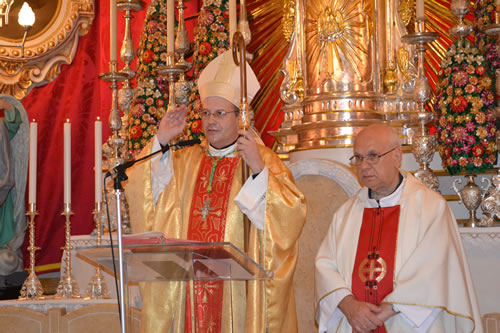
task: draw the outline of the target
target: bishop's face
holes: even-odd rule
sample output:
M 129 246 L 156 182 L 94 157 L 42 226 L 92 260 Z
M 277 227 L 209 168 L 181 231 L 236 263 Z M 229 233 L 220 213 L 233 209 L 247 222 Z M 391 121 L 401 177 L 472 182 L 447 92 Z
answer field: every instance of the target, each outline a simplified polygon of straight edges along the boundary
M 239 121 L 237 110 L 234 105 L 225 99 L 220 97 L 206 97 L 202 103 L 203 108 L 201 112 L 202 125 L 205 136 L 211 145 L 216 148 L 223 148 L 235 142 L 238 137 Z

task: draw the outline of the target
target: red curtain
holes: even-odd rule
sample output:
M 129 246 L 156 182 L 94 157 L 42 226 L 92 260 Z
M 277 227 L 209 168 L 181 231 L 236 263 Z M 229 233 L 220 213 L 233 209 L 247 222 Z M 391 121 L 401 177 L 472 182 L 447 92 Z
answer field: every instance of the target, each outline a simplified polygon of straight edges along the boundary
M 74 214 L 71 219 L 72 235 L 89 234 L 94 228 L 92 212 L 94 207 L 94 122 L 98 116 L 103 120 L 103 143 L 109 135 L 109 128 L 106 126 L 111 105 L 111 95 L 110 84 L 98 79 L 98 73 L 109 71 L 109 0 L 95 0 L 95 18 L 88 34 L 80 38 L 75 58 L 71 65 L 61 65 L 59 76 L 49 84 L 33 89 L 22 101 L 30 119 L 35 119 L 38 123 L 38 160 L 37 207 L 39 214 L 36 218 L 36 244 L 41 248 L 36 257 L 37 271 L 58 270 L 65 240 L 65 220 L 61 213 L 63 209 L 63 124 L 68 118 L 71 122 L 72 156 L 71 164 L 72 180 L 72 207 Z M 150 0 L 146 0 L 144 10 L 133 13 L 132 28 L 132 36 L 137 46 Z M 118 30 L 119 48 L 124 31 L 123 12 L 118 11 Z M 26 249 L 28 241 L 26 237 L 24 249 L 25 267 L 30 263 Z M 124 66 L 120 62 L 119 69 Z

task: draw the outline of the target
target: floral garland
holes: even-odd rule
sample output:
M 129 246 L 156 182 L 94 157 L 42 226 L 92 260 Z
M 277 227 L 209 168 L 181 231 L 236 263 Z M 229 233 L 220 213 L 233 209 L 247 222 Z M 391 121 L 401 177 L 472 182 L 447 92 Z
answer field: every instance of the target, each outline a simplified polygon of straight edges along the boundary
M 495 125 L 495 115 L 496 97 L 492 80 L 487 72 L 485 60 L 479 49 L 466 40 L 460 39 L 451 46 L 442 62 L 439 74 L 437 104 L 438 122 L 435 134 L 438 142 L 438 150 L 441 156 L 444 168 L 452 174 L 456 174 L 463 170 L 469 173 L 475 173 L 482 172 L 493 167 L 496 161 L 497 149 L 495 139 L 497 129 Z
M 194 37 L 195 49 L 193 57 L 193 78 L 195 78 L 196 82 L 202 70 L 207 66 L 209 62 L 228 49 L 229 45 L 228 16 L 228 12 L 229 0 L 205 0 L 198 19 L 197 25 L 194 31 Z M 198 111 L 201 109 L 201 103 L 197 85 L 196 83 L 189 97 L 188 110 L 188 120 L 186 130 L 184 134 L 185 139 L 194 139 L 203 137 L 201 122 Z
M 129 116 L 129 150 L 132 155 L 136 155 L 156 133 L 159 122 L 167 110 L 168 100 L 168 82 L 156 73 L 158 66 L 165 65 L 167 53 L 166 42 L 166 6 L 167 0 L 153 0 L 147 12 L 144 29 L 141 35 L 138 57 L 138 65 L 137 88 Z M 205 0 L 198 19 L 198 24 L 194 31 L 194 38 L 195 48 L 193 58 L 193 79 L 197 79 L 202 69 L 213 59 L 228 48 L 228 0 Z M 201 105 L 196 85 L 189 97 L 188 111 L 188 123 L 183 136 L 190 139 L 202 137 L 201 121 L 197 112 Z
M 496 36 L 488 36 L 482 31 L 484 27 L 495 22 L 496 5 L 495 0 L 476 0 L 474 8 L 474 12 L 475 18 L 474 22 L 475 32 L 475 41 L 479 48 L 479 49 L 485 57 L 488 73 L 492 78 L 494 87 L 496 78 L 495 73 L 496 69 L 500 69 L 500 50 L 496 43 Z
M 156 133 L 157 127 L 167 108 L 168 102 L 168 81 L 164 80 L 162 76 L 158 75 L 157 70 L 159 66 L 165 65 L 167 54 L 167 33 L 166 28 L 167 14 L 166 10 L 167 6 L 167 0 L 152 0 L 146 16 L 144 29 L 141 35 L 138 53 L 138 62 L 137 87 L 132 105 L 129 114 L 129 150 L 132 155 L 136 155 Z

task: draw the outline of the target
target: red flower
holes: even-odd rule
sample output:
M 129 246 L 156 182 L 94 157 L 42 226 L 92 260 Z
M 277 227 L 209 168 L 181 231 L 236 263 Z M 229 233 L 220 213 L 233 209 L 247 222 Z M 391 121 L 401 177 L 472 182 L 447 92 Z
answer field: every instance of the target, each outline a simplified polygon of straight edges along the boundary
M 478 157 L 483 155 L 484 151 L 484 149 L 482 145 L 478 144 L 472 148 L 472 152 L 474 156 Z
M 480 75 L 484 74 L 486 70 L 484 66 L 480 65 L 478 67 L 477 65 L 476 72 L 479 76 Z
M 463 112 L 466 108 L 468 104 L 468 103 L 464 97 L 462 96 L 458 96 L 454 98 L 453 99 L 451 103 L 451 109 L 455 112 Z
M 154 53 L 153 51 L 148 49 L 149 50 L 144 51 L 143 55 L 142 56 L 143 63 L 144 63 L 148 64 L 152 62 L 154 57 Z
M 204 55 L 208 55 L 211 51 L 212 47 L 210 43 L 208 42 L 204 42 L 200 44 L 199 51 L 200 54 L 206 56 Z
M 156 104 L 159 108 L 160 107 L 164 106 L 164 100 L 160 99 L 158 99 L 156 100 Z
M 131 126 L 130 133 L 130 137 L 135 140 L 137 140 L 142 137 L 142 127 L 141 129 L 140 125 L 136 125 L 132 127 Z
M 198 120 L 193 121 L 191 125 L 191 130 L 194 134 L 198 134 L 201 133 L 202 129 L 201 122 L 198 118 Z

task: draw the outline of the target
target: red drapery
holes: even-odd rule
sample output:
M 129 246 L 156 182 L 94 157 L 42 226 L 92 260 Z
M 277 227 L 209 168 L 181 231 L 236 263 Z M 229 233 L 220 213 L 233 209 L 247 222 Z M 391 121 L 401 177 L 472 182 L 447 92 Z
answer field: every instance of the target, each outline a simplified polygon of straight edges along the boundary
M 36 217 L 36 244 L 41 248 L 36 257 L 37 271 L 58 270 L 62 252 L 60 248 L 65 245 L 64 226 L 65 220 L 61 213 L 63 209 L 63 124 L 68 118 L 72 125 L 72 158 L 71 163 L 72 175 L 72 207 L 74 214 L 71 219 L 72 235 L 89 234 L 94 227 L 92 212 L 94 207 L 94 122 L 98 116 L 103 120 L 103 143 L 109 135 L 109 128 L 106 126 L 111 106 L 111 95 L 110 84 L 98 79 L 98 73 L 109 71 L 109 0 L 95 0 L 95 18 L 88 34 L 80 38 L 74 61 L 71 65 L 62 65 L 60 74 L 55 80 L 45 86 L 34 88 L 22 101 L 30 120 L 35 119 L 38 123 L 38 157 L 37 208 L 40 215 Z M 146 0 L 144 9 L 139 12 L 134 12 L 131 26 L 134 41 L 137 46 L 150 0 Z M 124 31 L 123 12 L 118 11 L 118 30 L 119 48 Z M 26 267 L 29 263 L 26 247 L 28 242 L 26 237 L 24 251 Z M 120 62 L 119 69 L 124 66 Z

